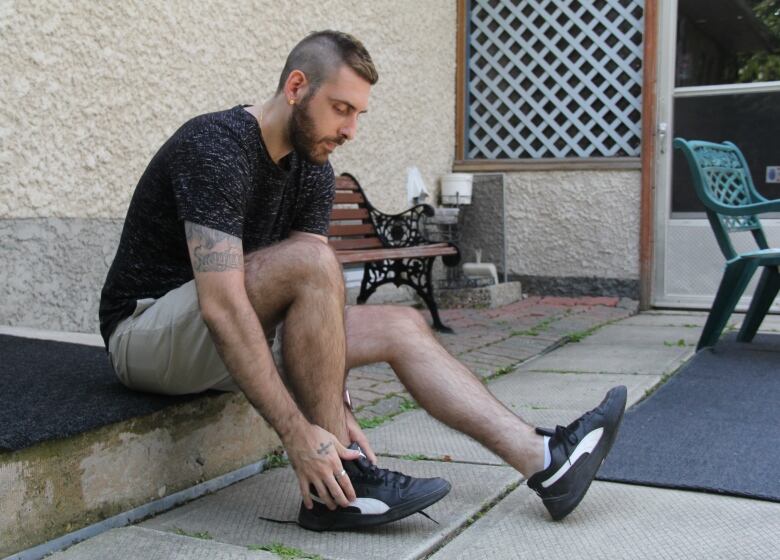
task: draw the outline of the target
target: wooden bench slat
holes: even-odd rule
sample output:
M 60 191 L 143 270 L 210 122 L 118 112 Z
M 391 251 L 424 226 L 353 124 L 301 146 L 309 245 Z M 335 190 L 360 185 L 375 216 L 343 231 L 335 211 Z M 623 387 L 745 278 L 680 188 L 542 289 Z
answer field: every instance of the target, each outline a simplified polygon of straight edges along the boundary
M 363 208 L 355 209 L 334 208 L 331 212 L 330 219 L 331 221 L 350 220 L 359 220 L 368 218 L 368 210 Z
M 352 203 L 357 204 L 365 204 L 365 198 L 360 193 L 352 192 L 345 192 L 336 192 L 335 195 L 334 204 L 348 204 Z
M 361 236 L 369 236 L 376 235 L 373 224 L 349 224 L 345 225 L 341 224 L 330 224 L 328 232 L 328 236 L 342 237 Z
M 335 186 L 337 191 L 358 191 L 358 187 L 351 179 L 343 177 L 337 177 L 336 179 Z
M 368 250 L 347 250 L 337 252 L 337 258 L 341 264 L 346 264 L 364 262 L 371 262 L 385 260 L 390 260 L 403 258 L 424 257 L 451 255 L 458 254 L 458 250 L 454 247 L 446 243 L 437 243 L 428 245 L 404 248 L 387 248 Z
M 332 240 L 328 243 L 337 251 L 348 250 L 383 248 L 383 245 L 379 237 L 365 237 L 367 238 L 347 239 L 342 239 Z
M 329 242 L 340 264 L 345 266 L 388 261 L 389 267 L 382 265 L 372 267 L 364 273 L 359 300 L 363 303 L 379 285 L 391 280 L 397 285 L 406 284 L 422 294 L 433 320 L 433 328 L 445 332 L 453 332 L 441 322 L 434 298 L 433 284 L 419 278 L 419 271 L 429 276 L 434 257 L 444 257 L 444 265 L 455 266 L 460 259 L 458 247 L 450 243 L 433 243 L 407 247 L 385 247 L 382 238 L 377 233 L 368 211 L 369 203 L 365 193 L 356 179 L 347 173 L 336 178 L 334 202 L 328 230 Z M 405 231 L 414 225 L 397 224 Z M 419 259 L 423 261 L 410 261 L 408 259 Z

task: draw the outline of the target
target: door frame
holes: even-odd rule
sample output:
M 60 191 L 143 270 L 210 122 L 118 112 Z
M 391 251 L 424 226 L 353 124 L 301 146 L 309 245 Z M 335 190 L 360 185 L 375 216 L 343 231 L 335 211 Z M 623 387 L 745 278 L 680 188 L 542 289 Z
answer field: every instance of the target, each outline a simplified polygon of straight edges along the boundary
M 678 0 L 658 3 L 657 47 L 655 51 L 657 58 L 656 113 L 650 131 L 655 138 L 652 169 L 654 188 L 653 229 L 651 241 L 652 260 L 648 307 L 672 307 L 692 309 L 709 309 L 714 296 L 696 295 L 687 295 L 682 298 L 666 296 L 667 227 L 672 223 L 679 226 L 702 227 L 710 228 L 705 214 L 681 214 L 673 219 L 671 206 L 672 192 L 672 142 L 674 134 L 674 102 L 676 98 L 733 93 L 749 93 L 771 91 L 778 91 L 779 82 L 764 82 L 675 88 L 676 46 Z M 780 228 L 780 219 L 762 218 L 763 227 Z M 751 296 L 744 296 L 736 309 L 743 310 L 747 308 Z M 772 306 L 772 312 L 780 311 L 780 300 Z

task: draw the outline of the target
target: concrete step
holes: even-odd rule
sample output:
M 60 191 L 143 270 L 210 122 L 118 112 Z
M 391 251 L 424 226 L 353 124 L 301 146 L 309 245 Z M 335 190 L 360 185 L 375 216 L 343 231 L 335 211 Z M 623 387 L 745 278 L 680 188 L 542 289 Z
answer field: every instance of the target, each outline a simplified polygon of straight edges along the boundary
M 241 395 L 212 394 L 141 417 L 131 419 L 64 439 L 49 441 L 17 451 L 0 453 L 0 557 L 27 549 L 155 500 L 160 500 L 187 488 L 256 462 L 280 444 L 276 435 Z

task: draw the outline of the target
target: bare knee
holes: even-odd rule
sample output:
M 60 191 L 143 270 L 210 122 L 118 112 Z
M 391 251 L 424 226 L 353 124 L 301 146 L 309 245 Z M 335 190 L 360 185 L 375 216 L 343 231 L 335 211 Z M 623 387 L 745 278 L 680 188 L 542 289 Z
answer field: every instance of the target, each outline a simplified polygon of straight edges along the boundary
M 246 280 L 249 288 L 252 284 L 272 283 L 284 286 L 287 291 L 294 292 L 316 288 L 335 292 L 343 296 L 344 286 L 342 270 L 334 251 L 328 244 L 316 239 L 289 239 L 266 249 L 255 252 L 246 257 Z
M 297 279 L 311 286 L 331 288 L 344 292 L 344 283 L 342 269 L 334 251 L 329 245 L 317 240 L 303 240 L 301 241 L 292 241 L 290 249 L 291 259 L 295 264 L 295 268 L 298 275 Z
M 412 307 L 398 306 L 387 306 L 383 309 L 386 313 L 389 339 L 390 346 L 397 351 L 404 352 L 408 350 L 407 345 L 418 345 L 428 339 L 433 337 L 432 332 L 425 319 L 421 313 Z

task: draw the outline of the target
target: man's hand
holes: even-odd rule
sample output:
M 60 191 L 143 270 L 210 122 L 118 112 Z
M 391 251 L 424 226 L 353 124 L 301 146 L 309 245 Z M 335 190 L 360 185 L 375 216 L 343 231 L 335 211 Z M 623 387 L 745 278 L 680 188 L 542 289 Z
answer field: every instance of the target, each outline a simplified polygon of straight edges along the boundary
M 359 452 L 348 449 L 340 443 L 334 435 L 318 426 L 307 423 L 300 428 L 289 431 L 282 440 L 290 461 L 297 475 L 304 506 L 308 509 L 314 507 L 309 488 L 313 485 L 319 498 L 329 509 L 334 510 L 338 506 L 346 507 L 357 497 L 347 474 L 339 476 L 343 469 L 341 460 L 355 460 L 360 456 Z
M 366 436 L 360 427 L 358 422 L 351 411 L 348 408 L 345 412 L 348 433 L 350 440 L 357 443 L 363 451 L 366 456 L 371 463 L 376 464 L 377 460 L 376 456 L 371 447 Z

